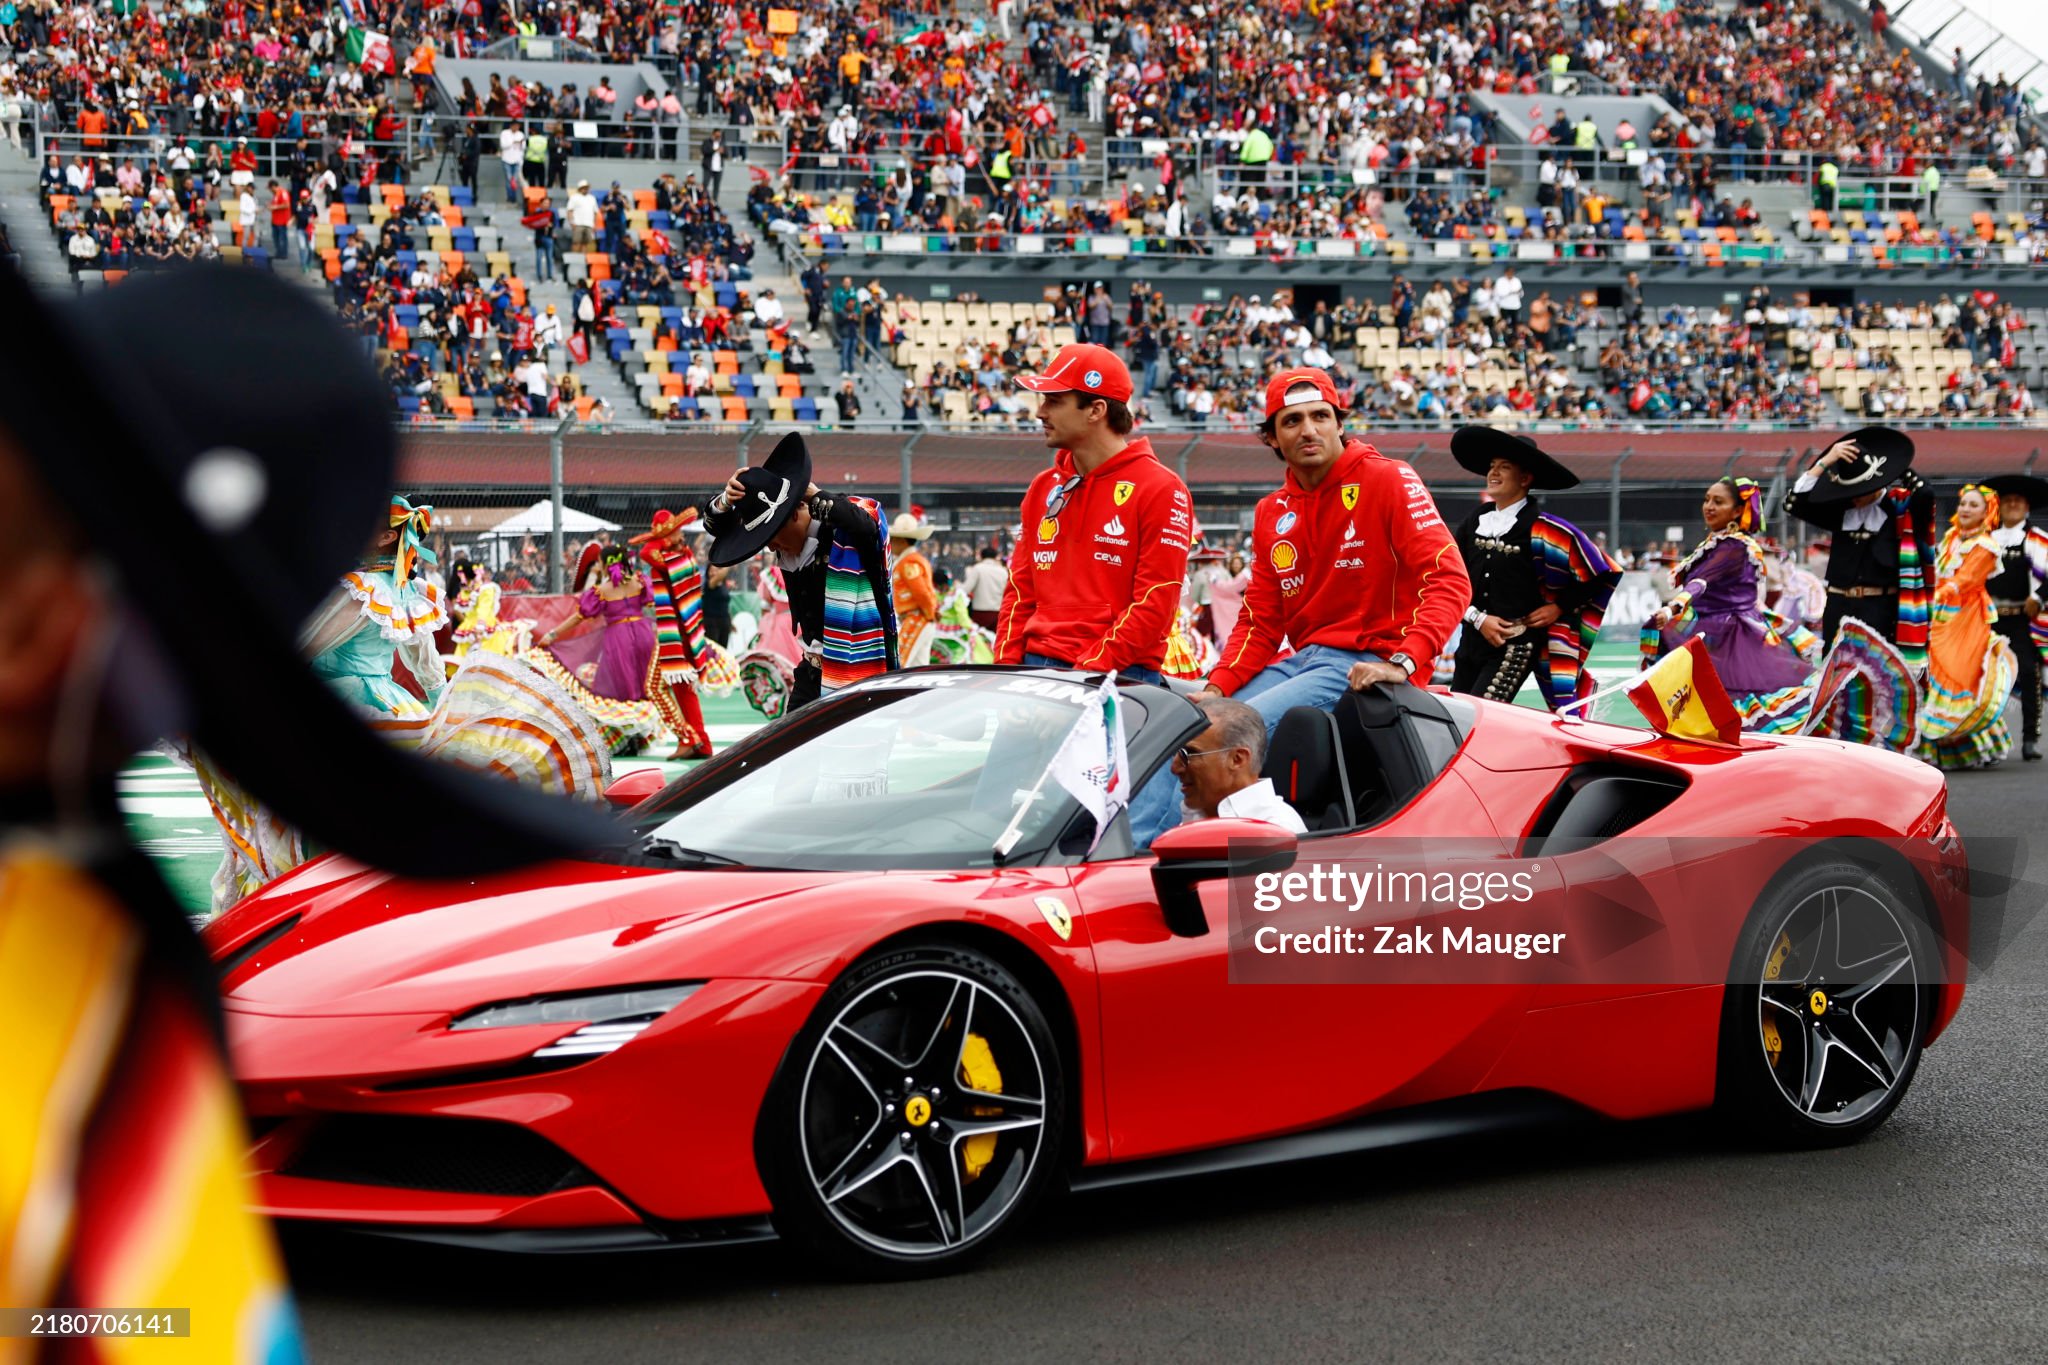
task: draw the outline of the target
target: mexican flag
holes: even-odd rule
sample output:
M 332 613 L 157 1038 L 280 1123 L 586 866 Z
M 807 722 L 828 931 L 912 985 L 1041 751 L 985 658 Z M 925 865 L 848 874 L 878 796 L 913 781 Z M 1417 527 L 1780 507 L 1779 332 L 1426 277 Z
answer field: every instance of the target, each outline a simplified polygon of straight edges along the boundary
M 1131 792 L 1131 775 L 1119 695 L 1113 675 L 1105 676 L 1052 760 L 1049 774 L 1094 816 L 1097 841 L 1119 811 L 1127 805 Z
M 395 74 L 397 69 L 394 52 L 388 34 L 352 26 L 344 38 L 344 53 L 348 61 L 355 65 L 389 74 Z

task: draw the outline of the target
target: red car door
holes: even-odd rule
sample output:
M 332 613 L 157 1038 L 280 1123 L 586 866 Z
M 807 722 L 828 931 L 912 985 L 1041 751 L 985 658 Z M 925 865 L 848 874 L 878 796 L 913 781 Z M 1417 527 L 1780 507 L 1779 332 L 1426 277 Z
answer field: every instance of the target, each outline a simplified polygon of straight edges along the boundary
M 1102 1053 L 1112 1158 L 1119 1161 L 1225 1144 L 1325 1125 L 1370 1109 L 1465 1093 L 1478 1086 L 1520 1015 L 1528 989 L 1496 962 L 1479 964 L 1481 982 L 1444 982 L 1455 970 L 1435 961 L 1424 968 L 1433 984 L 1388 984 L 1412 979 L 1419 960 L 1385 952 L 1322 967 L 1336 984 L 1249 984 L 1231 981 L 1229 883 L 1217 880 L 1199 888 L 1210 932 L 1191 938 L 1170 935 L 1150 875 L 1155 860 L 1147 856 L 1086 866 L 1075 879 L 1100 975 Z M 1470 785 L 1454 770 L 1444 773 L 1400 813 L 1365 832 L 1304 837 L 1294 868 L 1306 872 L 1319 865 L 1396 870 L 1442 852 L 1444 840 L 1456 840 L 1466 857 L 1526 868 L 1496 834 Z M 1515 912 L 1536 929 L 1562 922 L 1562 883 L 1545 869 L 1537 874 L 1533 901 Z M 1405 916 L 1365 909 L 1361 928 Z

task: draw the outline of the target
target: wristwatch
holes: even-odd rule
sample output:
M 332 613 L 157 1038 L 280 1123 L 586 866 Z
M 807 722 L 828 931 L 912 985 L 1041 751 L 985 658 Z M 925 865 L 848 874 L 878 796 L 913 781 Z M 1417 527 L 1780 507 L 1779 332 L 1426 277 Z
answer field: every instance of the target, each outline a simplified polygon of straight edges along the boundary
M 1415 661 L 1406 652 L 1397 652 L 1388 656 L 1387 662 L 1402 668 L 1407 677 L 1411 679 L 1416 671 Z

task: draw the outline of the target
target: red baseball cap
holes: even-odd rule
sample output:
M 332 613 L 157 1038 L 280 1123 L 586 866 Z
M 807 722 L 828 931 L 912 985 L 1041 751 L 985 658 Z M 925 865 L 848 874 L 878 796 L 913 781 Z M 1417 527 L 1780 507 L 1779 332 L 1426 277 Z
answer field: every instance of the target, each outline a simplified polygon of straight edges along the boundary
M 1090 344 L 1074 344 L 1063 347 L 1042 374 L 1019 376 L 1016 382 L 1022 387 L 1041 394 L 1074 391 L 1085 392 L 1127 404 L 1135 391 L 1127 366 L 1108 348 Z
M 1344 408 L 1333 380 L 1325 371 L 1316 368 L 1298 367 L 1279 371 L 1268 381 L 1265 400 L 1265 419 L 1272 420 L 1286 407 L 1317 401 L 1327 402 L 1341 414 Z

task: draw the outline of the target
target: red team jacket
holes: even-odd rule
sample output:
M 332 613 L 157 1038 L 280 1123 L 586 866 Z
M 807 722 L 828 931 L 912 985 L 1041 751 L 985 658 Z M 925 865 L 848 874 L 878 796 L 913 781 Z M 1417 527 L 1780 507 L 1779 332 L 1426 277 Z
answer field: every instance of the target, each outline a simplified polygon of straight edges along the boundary
M 1273 660 L 1283 639 L 1298 650 L 1313 644 L 1386 656 L 1402 651 L 1415 661 L 1420 685 L 1427 685 L 1432 666 L 1471 600 L 1470 580 L 1457 546 L 1426 488 L 1411 467 L 1353 439 L 1315 490 L 1302 489 L 1290 470 L 1281 489 L 1261 500 L 1256 511 L 1251 575 L 1238 622 L 1208 682 L 1230 696 Z
M 1135 665 L 1159 669 L 1180 600 L 1192 532 L 1192 506 L 1184 483 L 1156 459 L 1149 440 L 1139 437 L 1089 475 L 1078 474 L 1070 451 L 1057 451 L 1053 466 L 1034 478 L 1023 499 L 1022 533 L 1015 549 L 998 622 L 995 662 L 1019 664 L 1028 651 L 1090 669 L 1117 670 Z M 1054 516 L 1046 515 L 1047 504 L 1061 488 L 1067 491 Z

